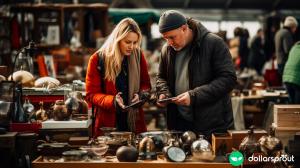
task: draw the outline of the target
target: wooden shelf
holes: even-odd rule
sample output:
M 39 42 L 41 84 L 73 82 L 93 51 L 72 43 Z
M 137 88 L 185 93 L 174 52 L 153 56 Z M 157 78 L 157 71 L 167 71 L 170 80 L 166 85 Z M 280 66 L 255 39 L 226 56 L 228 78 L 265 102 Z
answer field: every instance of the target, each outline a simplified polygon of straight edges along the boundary
M 75 30 L 80 32 L 80 41 L 83 46 L 87 46 L 90 42 L 85 39 L 86 35 L 86 31 L 90 30 L 89 26 L 86 22 L 86 18 L 87 14 L 91 14 L 94 24 L 93 31 L 100 30 L 105 37 L 108 33 L 108 5 L 103 3 L 85 4 L 61 4 L 63 3 L 55 4 L 32 4 L 24 3 L 26 4 L 19 3 L 21 4 L 12 5 L 10 9 L 12 13 L 17 14 L 21 14 L 21 25 L 25 26 L 28 21 L 26 19 L 28 14 L 32 14 L 33 18 L 32 22 L 33 26 L 32 31 L 28 25 L 22 29 L 21 35 L 24 47 L 31 39 L 42 46 L 53 46 L 51 43 L 42 44 L 41 40 L 47 30 L 46 28 L 51 25 L 57 25 L 59 28 L 59 44 L 55 45 L 61 45 L 70 43 L 70 37 Z M 67 28 L 68 24 L 71 19 L 77 22 L 71 31 Z M 26 35 L 25 29 L 30 32 L 35 32 L 30 35 L 33 37 L 28 37 L 28 39 L 25 39 Z M 76 16 L 71 15 L 76 12 Z M 45 20 L 41 20 L 42 19 L 47 19 Z M 45 21 L 49 20 L 49 22 Z

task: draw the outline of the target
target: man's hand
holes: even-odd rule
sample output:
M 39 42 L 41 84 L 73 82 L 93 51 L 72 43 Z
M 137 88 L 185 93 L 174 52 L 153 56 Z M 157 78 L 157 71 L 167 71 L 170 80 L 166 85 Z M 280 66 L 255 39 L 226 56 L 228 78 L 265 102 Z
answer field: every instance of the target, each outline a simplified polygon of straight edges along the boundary
M 115 100 L 118 106 L 122 109 L 126 108 L 125 107 L 124 102 L 121 96 L 122 92 L 120 92 L 115 96 Z
M 167 105 L 167 103 L 159 103 L 157 100 L 157 103 L 156 104 L 160 107 L 166 107 Z M 160 93 L 159 98 L 158 100 L 162 99 L 166 98 L 166 95 L 165 94 L 161 94 Z
M 178 105 L 190 106 L 190 102 L 191 104 L 190 100 L 190 96 L 188 92 L 185 92 L 181 94 L 176 97 L 177 98 L 173 100 L 174 103 Z

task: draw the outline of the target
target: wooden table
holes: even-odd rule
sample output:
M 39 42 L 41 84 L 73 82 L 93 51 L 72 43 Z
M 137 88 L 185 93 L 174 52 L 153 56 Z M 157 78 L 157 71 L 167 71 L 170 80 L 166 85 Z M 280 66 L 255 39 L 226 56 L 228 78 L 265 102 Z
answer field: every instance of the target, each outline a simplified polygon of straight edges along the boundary
M 288 95 L 286 94 L 272 95 L 264 95 L 259 94 L 255 95 L 251 95 L 247 96 L 242 95 L 237 97 L 232 97 L 233 110 L 233 114 L 235 118 L 235 125 L 236 129 L 241 130 L 242 130 L 249 127 L 250 125 L 254 125 L 258 127 L 264 128 L 269 127 L 270 123 L 264 123 L 267 116 L 266 112 L 268 112 L 269 104 L 270 102 L 274 102 L 276 104 L 284 104 L 288 99 Z M 246 121 L 244 120 L 247 119 Z
M 283 100 L 283 101 L 288 99 L 288 95 L 286 94 L 281 94 L 279 95 L 270 96 L 256 95 L 243 96 L 239 96 L 244 100 Z
M 42 161 L 42 157 L 41 156 L 32 162 L 32 167 L 35 168 L 232 168 L 234 167 L 229 164 L 231 163 L 226 163 L 204 162 L 185 162 L 181 163 L 167 162 L 163 160 L 148 161 L 128 162 L 70 162 L 56 163 L 44 162 Z

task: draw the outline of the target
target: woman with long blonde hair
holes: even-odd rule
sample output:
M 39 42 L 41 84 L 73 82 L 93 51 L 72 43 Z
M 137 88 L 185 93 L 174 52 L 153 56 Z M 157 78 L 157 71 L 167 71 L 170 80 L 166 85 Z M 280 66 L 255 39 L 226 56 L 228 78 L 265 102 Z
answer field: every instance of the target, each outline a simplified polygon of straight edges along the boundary
M 139 103 L 135 106 L 128 108 L 126 107 L 133 103 L 140 102 L 145 92 L 149 91 L 151 87 L 145 59 L 140 48 L 142 36 L 141 32 L 136 22 L 130 18 L 125 18 L 118 23 L 101 48 L 95 53 L 91 57 L 89 61 L 86 77 L 86 99 L 95 106 L 95 118 L 94 136 L 101 135 L 100 127 L 115 127 L 119 131 L 129 131 L 137 133 L 146 131 L 146 127 L 144 119 L 144 113 Z

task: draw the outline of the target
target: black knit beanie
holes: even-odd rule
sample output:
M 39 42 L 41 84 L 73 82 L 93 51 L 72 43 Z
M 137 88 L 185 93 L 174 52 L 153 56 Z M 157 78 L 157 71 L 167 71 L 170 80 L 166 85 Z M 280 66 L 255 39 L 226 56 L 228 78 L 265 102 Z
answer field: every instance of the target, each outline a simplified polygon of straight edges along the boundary
M 160 17 L 159 24 L 159 29 L 160 33 L 164 33 L 171 30 L 178 28 L 183 25 L 187 23 L 187 19 L 179 12 L 174 10 L 167 10 L 169 11 L 165 11 Z

